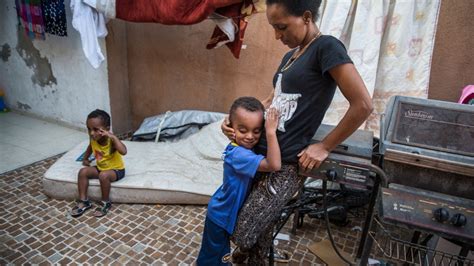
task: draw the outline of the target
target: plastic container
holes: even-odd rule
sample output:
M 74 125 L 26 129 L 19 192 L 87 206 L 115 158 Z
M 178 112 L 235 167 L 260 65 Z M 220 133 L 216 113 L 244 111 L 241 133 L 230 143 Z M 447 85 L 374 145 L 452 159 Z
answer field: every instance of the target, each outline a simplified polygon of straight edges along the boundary
M 0 112 L 6 112 L 7 110 L 7 109 L 4 102 L 4 94 L 3 90 L 0 89 Z

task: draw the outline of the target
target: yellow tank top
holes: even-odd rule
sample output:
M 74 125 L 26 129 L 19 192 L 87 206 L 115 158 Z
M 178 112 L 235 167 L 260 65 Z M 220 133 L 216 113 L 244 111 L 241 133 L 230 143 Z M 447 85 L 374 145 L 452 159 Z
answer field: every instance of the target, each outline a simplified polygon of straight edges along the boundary
M 100 171 L 109 170 L 119 170 L 124 169 L 124 165 L 123 161 L 122 156 L 118 151 L 113 149 L 112 142 L 108 137 L 106 145 L 100 145 L 97 141 L 93 140 L 90 141 L 91 147 L 94 155 L 96 159 L 97 166 Z M 115 150 L 112 152 L 110 151 Z

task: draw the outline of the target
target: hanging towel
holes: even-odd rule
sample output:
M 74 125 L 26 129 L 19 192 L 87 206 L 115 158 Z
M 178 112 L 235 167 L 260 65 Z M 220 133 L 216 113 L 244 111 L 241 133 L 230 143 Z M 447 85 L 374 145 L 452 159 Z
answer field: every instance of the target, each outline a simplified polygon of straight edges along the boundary
M 67 32 L 66 17 L 65 9 L 64 0 L 42 0 L 41 4 L 43 12 L 43 16 L 45 27 L 45 32 L 51 34 L 59 36 L 67 36 Z
M 90 63 L 94 68 L 98 68 L 105 58 L 101 51 L 101 50 L 98 38 L 105 38 L 108 32 L 105 23 L 105 19 L 104 15 L 98 12 L 90 6 L 86 4 L 81 0 L 71 0 L 71 8 L 73 15 L 72 22 L 72 26 L 80 33 L 83 50 L 86 57 Z
M 83 0 L 84 3 L 90 6 L 96 10 L 100 13 L 104 14 L 107 19 L 112 19 L 116 18 L 116 0 Z
M 45 34 L 43 17 L 41 5 L 41 0 L 16 0 L 15 2 L 18 16 L 21 24 L 25 30 L 26 35 L 33 39 L 38 39 L 45 40 Z

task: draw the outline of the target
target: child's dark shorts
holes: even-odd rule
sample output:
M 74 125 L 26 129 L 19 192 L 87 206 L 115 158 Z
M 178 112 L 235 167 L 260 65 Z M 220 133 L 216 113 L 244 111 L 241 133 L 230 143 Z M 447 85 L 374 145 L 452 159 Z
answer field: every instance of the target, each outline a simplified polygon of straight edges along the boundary
M 119 169 L 121 170 L 115 169 L 111 169 L 115 172 L 117 179 L 113 182 L 121 180 L 125 175 L 125 169 Z M 94 166 L 100 174 L 101 170 L 99 170 L 97 166 Z

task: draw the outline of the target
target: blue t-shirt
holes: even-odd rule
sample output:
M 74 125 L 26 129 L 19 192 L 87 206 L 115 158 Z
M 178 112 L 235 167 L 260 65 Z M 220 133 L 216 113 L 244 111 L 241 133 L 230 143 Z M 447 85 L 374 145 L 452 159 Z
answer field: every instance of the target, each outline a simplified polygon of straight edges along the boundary
M 256 173 L 262 159 L 264 159 L 264 156 L 255 154 L 253 151 L 240 146 L 234 143 L 230 143 L 226 148 L 223 155 L 224 163 L 224 170 L 223 183 L 214 194 L 209 201 L 207 215 L 209 219 L 217 225 L 225 229 L 230 234 L 232 234 L 237 220 L 238 213 L 246 198 L 250 189 L 252 179 Z

